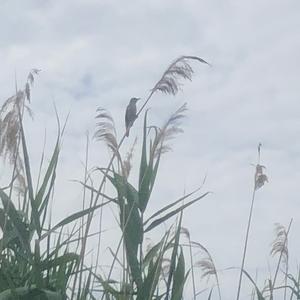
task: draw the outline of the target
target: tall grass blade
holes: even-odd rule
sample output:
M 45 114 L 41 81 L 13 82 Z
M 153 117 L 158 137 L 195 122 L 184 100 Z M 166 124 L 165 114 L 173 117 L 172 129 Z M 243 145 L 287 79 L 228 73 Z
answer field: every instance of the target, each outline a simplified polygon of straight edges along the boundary
M 187 203 L 169 213 L 164 216 L 153 221 L 144 231 L 145 232 L 147 232 L 153 229 L 170 218 L 181 212 L 186 208 L 195 203 L 207 195 L 210 192 L 208 192 Z
M 210 291 L 208 298 L 208 300 L 211 300 L 213 289 L 213 287 Z
M 162 247 L 155 247 L 154 251 L 158 250 L 157 255 L 153 255 L 152 259 L 148 258 L 150 261 L 148 265 L 148 272 L 144 279 L 141 287 L 138 291 L 136 300 L 149 300 L 153 299 L 154 293 L 159 281 L 159 278 L 162 266 L 163 257 L 166 251 L 169 247 L 168 246 L 168 240 L 170 232 L 171 231 L 168 231 L 161 241 L 157 244 Z
M 20 215 L 16 209 L 13 203 L 2 189 L 0 189 L 0 198 L 1 198 L 4 209 L 4 210 L 7 214 L 11 222 L 16 230 L 18 237 L 23 247 L 24 252 L 27 252 L 27 254 L 30 254 L 30 246 L 29 233 L 25 224 L 23 223 Z
M 179 247 L 179 243 L 181 226 L 182 222 L 183 212 L 181 211 L 175 234 L 175 238 L 173 247 L 172 251 L 170 264 L 168 277 L 166 285 L 167 285 L 166 295 L 165 300 L 168 300 L 170 295 L 171 285 L 175 269 L 176 269 L 176 263 L 177 255 Z
M 182 249 L 181 249 L 176 268 L 174 275 L 172 287 L 171 300 L 180 300 L 182 299 L 183 291 L 185 284 L 186 279 L 188 274 L 186 276 L 185 273 L 185 262 L 183 253 Z
M 168 205 L 167 205 L 161 209 L 157 210 L 153 215 L 151 215 L 144 223 L 145 226 L 149 221 L 157 216 L 158 216 L 167 210 L 171 208 L 181 202 L 195 193 L 200 189 L 196 189 L 196 190 L 180 198 L 172 203 Z M 203 197 L 210 193 L 208 192 L 204 194 Z
M 267 300 L 263 297 L 262 293 L 257 286 L 255 282 L 249 274 L 249 273 L 244 270 L 244 269 L 242 271 L 247 277 L 251 282 L 253 285 L 255 289 L 257 297 L 258 300 Z
M 53 180 L 50 179 L 54 176 L 58 160 L 59 152 L 59 141 L 58 139 L 54 150 L 49 164 L 41 186 L 38 191 L 35 198 L 37 205 L 38 209 L 43 202 L 43 201 L 47 186 L 48 186 L 50 180 L 51 183 L 52 182 L 52 184 L 50 184 L 49 190 L 51 190 L 53 188 Z M 39 213 L 41 214 L 41 209 Z
M 30 231 L 32 231 L 36 230 L 37 233 L 40 238 L 41 236 L 41 228 L 39 216 L 37 203 L 35 202 L 33 190 L 33 186 L 30 167 L 29 157 L 27 149 L 26 141 L 23 126 L 21 119 L 21 115 L 20 117 L 20 121 L 21 137 L 23 152 L 24 160 L 24 164 L 27 182 L 28 194 L 31 206 L 31 218 Z
M 45 238 L 57 229 L 70 223 L 81 218 L 86 215 L 87 215 L 101 207 L 106 205 L 107 204 L 111 202 L 109 201 L 100 204 L 75 213 L 64 219 L 51 228 L 51 229 L 41 236 L 40 240 L 44 239 Z

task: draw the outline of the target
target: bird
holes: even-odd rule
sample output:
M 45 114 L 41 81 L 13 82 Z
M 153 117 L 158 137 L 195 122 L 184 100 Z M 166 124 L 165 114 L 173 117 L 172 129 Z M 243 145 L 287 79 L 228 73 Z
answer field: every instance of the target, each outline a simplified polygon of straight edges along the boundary
M 129 103 L 126 109 L 125 117 L 126 135 L 128 138 L 130 129 L 131 128 L 134 122 L 137 117 L 137 111 L 136 104 L 139 99 L 140 101 L 140 98 L 134 98 L 136 97 L 132 98 L 131 98 Z

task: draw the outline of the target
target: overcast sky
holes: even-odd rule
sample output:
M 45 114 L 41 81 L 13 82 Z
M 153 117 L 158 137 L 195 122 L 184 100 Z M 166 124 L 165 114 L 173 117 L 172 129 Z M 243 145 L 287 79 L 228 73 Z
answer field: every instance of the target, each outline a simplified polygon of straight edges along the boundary
M 268 270 L 268 262 L 272 266 L 274 260 L 269 255 L 275 221 L 285 225 L 294 217 L 290 238 L 291 263 L 296 266 L 300 244 L 299 240 L 300 124 L 300 83 L 300 0 L 205 1 L 193 0 L 111 1 L 106 0 L 59 1 L 39 0 L 25 1 L 1 0 L 0 5 L 0 99 L 1 103 L 14 93 L 14 79 L 16 71 L 18 84 L 22 85 L 31 68 L 43 69 L 33 88 L 32 108 L 35 116 L 34 121 L 27 119 L 26 128 L 33 165 L 37 167 L 43 144 L 44 131 L 47 130 L 48 157 L 56 136 L 56 126 L 53 102 L 55 102 L 62 120 L 70 112 L 61 157 L 53 213 L 57 221 L 81 207 L 81 192 L 71 180 L 82 179 L 86 132 L 94 133 L 96 107 L 102 106 L 111 111 L 120 137 L 124 131 L 124 112 L 130 97 L 145 97 L 171 61 L 181 55 L 197 55 L 210 62 L 214 67 L 193 63 L 195 74 L 193 82 L 186 82 L 176 97 L 156 94 L 151 101 L 150 119 L 157 125 L 162 124 L 170 114 L 186 101 L 188 105 L 188 116 L 183 125 L 185 133 L 173 141 L 173 152 L 166 154 L 162 163 L 157 185 L 150 203 L 150 211 L 155 210 L 199 186 L 207 174 L 204 190 L 214 192 L 185 213 L 184 226 L 189 228 L 192 239 L 202 243 L 211 251 L 218 269 L 239 266 L 253 185 L 254 168 L 250 164 L 256 162 L 258 142 L 262 143 L 262 160 L 270 182 L 257 193 L 246 264 L 246 268 L 254 277 L 257 269 L 260 287 Z M 220 278 L 224 299 L 232 300 L 236 292 L 237 271 L 221 271 Z M 104 144 L 92 141 L 90 147 L 90 166 L 104 166 L 109 154 Z M 123 148 L 125 154 L 136 136 L 141 137 L 142 120 L 138 120 Z M 107 229 L 114 224 L 112 214 L 107 213 Z M 107 233 L 107 244 L 114 239 L 115 228 Z M 250 293 L 246 288 L 242 293 L 242 300 Z M 5 182 L 3 168 L 0 172 L 0 180 Z M 199 280 L 198 290 L 206 285 Z M 134 173 L 131 180 L 136 184 Z M 139 159 L 137 150 L 135 160 Z

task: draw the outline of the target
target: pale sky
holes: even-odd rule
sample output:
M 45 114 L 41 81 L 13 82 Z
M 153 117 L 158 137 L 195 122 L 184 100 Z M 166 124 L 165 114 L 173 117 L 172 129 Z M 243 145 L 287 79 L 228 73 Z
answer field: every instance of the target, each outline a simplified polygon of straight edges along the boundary
M 195 74 L 192 82 L 185 82 L 177 96 L 154 95 L 149 105 L 151 122 L 158 125 L 163 123 L 173 111 L 186 101 L 189 109 L 183 125 L 185 132 L 173 141 L 173 152 L 166 154 L 161 165 L 158 181 L 148 210 L 154 211 L 201 185 L 203 178 L 208 175 L 203 190 L 214 192 L 186 211 L 183 223 L 189 229 L 192 239 L 203 244 L 210 250 L 218 269 L 240 266 L 243 244 L 253 185 L 254 168 L 250 164 L 256 162 L 258 142 L 262 143 L 262 160 L 270 182 L 257 193 L 249 244 L 246 268 L 254 277 L 258 271 L 258 283 L 261 288 L 268 272 L 268 263 L 272 269 L 276 261 L 269 256 L 275 221 L 287 226 L 291 217 L 295 219 L 290 234 L 291 265 L 296 268 L 300 243 L 297 238 L 299 234 L 300 130 L 300 83 L 300 0 L 207 1 L 193 0 L 112 1 L 104 0 L 58 1 L 36 0 L 26 1 L 2 0 L 0 4 L 0 52 L 1 62 L 0 85 L 0 104 L 14 93 L 14 80 L 16 71 L 18 84 L 22 85 L 31 68 L 43 69 L 33 88 L 31 108 L 34 112 L 34 121 L 26 120 L 26 128 L 33 167 L 37 170 L 42 149 L 45 128 L 47 132 L 48 157 L 55 142 L 56 126 L 53 102 L 55 102 L 62 120 L 70 111 L 57 178 L 56 196 L 53 206 L 53 219 L 58 221 L 81 208 L 81 190 L 70 180 L 83 178 L 86 132 L 94 133 L 96 108 L 100 106 L 108 109 L 115 119 L 119 137 L 124 133 L 124 111 L 132 96 L 145 98 L 168 65 L 180 55 L 197 55 L 211 63 L 213 67 L 192 63 Z M 233 270 L 220 272 L 220 281 L 224 300 L 232 300 L 236 293 L 238 272 Z M 105 166 L 109 153 L 104 144 L 91 141 L 89 166 Z M 108 245 L 116 240 L 117 228 L 109 208 L 105 218 L 106 240 Z M 136 124 L 122 150 L 125 154 L 136 136 L 141 140 L 142 117 Z M 250 289 L 242 290 L 241 299 L 247 299 Z M 197 283 L 199 291 L 206 286 L 199 278 Z M 134 163 L 139 163 L 139 150 L 136 149 Z M 131 182 L 136 185 L 136 171 L 132 172 Z M 5 175 L 0 169 L 0 182 L 4 185 Z

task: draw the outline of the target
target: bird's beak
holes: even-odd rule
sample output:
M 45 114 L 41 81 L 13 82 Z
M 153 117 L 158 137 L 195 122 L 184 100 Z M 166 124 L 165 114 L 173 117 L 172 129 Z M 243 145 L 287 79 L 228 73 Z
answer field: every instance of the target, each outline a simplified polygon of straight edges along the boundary
M 138 101 L 142 98 L 136 98 L 136 101 Z

